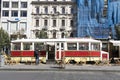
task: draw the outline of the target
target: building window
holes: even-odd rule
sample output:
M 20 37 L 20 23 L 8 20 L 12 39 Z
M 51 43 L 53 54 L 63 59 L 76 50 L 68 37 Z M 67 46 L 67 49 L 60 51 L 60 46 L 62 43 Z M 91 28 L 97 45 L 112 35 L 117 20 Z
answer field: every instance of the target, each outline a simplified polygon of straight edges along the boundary
M 36 20 L 36 27 L 40 26 L 39 25 L 39 20 Z
M 65 26 L 65 20 L 62 20 L 62 26 Z
M 24 32 L 22 33 L 26 32 L 27 28 L 27 23 L 25 22 L 20 22 L 20 31 Z
M 8 31 L 8 22 L 2 22 L 2 26 L 3 30 Z
M 3 10 L 2 15 L 2 16 L 7 17 L 9 16 L 9 11 L 8 10 Z
M 64 38 L 65 37 L 65 33 L 62 33 L 61 37 Z
M 56 27 L 56 20 L 53 20 L 53 27 Z
M 12 2 L 12 8 L 18 8 L 18 2 Z
M 20 15 L 22 16 L 20 17 L 27 17 L 27 11 L 21 11 Z
M 14 10 L 13 9 L 11 16 L 14 17 L 18 17 L 18 11 Z
M 21 2 L 21 8 L 27 8 L 27 2 Z
M 57 7 L 53 7 L 53 12 L 56 13 L 57 11 Z
M 17 26 L 19 25 L 15 22 L 11 22 L 11 26 L 10 29 L 11 27 L 10 32 L 12 33 L 17 31 Z
M 70 26 L 73 27 L 74 25 L 72 24 L 74 24 L 72 19 L 70 22 Z
M 53 38 L 56 38 L 56 32 L 53 32 Z
M 45 14 L 48 14 L 48 7 L 43 8 L 45 9 Z
M 3 2 L 3 8 L 9 8 L 9 2 Z
M 74 9 L 72 7 L 71 9 L 71 14 L 73 14 L 74 13 Z
M 62 14 L 65 14 L 65 7 L 62 7 Z
M 36 14 L 39 14 L 39 7 L 36 7 Z
M 46 20 L 44 20 L 44 26 L 47 26 L 48 25 L 48 21 Z

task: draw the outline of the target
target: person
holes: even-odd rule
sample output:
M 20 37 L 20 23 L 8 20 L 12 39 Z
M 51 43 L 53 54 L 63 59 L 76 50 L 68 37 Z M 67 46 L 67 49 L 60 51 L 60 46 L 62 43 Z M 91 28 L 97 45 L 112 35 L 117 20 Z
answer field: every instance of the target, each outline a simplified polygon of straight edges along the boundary
M 115 63 L 114 57 L 113 56 L 110 63 Z
M 39 51 L 37 47 L 34 52 L 35 57 L 36 61 L 36 65 L 39 64 Z

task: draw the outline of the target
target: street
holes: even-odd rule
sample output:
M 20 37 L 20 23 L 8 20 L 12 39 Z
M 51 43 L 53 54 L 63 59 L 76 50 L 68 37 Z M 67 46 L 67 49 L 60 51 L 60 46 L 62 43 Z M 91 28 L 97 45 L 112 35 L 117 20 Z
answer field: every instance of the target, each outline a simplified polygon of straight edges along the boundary
M 118 72 L 101 72 L 93 71 L 94 72 L 87 71 L 89 72 L 85 71 L 0 71 L 0 80 L 120 80 L 120 73 Z

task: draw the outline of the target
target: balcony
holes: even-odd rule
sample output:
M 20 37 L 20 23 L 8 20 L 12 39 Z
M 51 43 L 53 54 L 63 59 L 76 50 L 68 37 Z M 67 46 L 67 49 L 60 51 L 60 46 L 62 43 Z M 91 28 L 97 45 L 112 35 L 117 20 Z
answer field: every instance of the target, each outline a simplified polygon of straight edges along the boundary
M 60 4 L 64 5 L 68 4 L 72 5 L 77 3 L 73 1 L 32 1 L 31 4 L 34 5 L 42 5 L 40 4 L 45 5 L 43 4 L 47 5 L 51 5 L 49 4 L 55 5 L 53 4 L 57 5 L 55 4 Z
M 59 29 L 61 30 L 59 31 L 65 31 L 65 27 L 63 27 Z
M 64 16 L 62 15 L 68 16 L 72 16 L 72 17 L 76 15 L 77 14 L 67 13 L 62 13 L 58 12 L 60 13 L 57 12 L 55 13 L 51 11 L 52 12 L 46 13 L 42 13 L 44 12 L 38 13 L 33 12 L 30 14 L 38 17 L 42 16 L 40 15 L 52 16 L 57 16 L 59 15 Z

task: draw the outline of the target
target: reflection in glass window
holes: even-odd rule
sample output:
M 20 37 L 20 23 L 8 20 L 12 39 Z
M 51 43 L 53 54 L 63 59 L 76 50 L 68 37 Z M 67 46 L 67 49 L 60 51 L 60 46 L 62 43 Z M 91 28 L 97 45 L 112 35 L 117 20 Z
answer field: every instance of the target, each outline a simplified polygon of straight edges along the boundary
M 8 1 L 4 1 L 3 4 L 3 8 L 9 8 L 9 2 Z
M 100 44 L 96 43 L 92 43 L 91 46 L 91 50 L 100 50 Z
M 18 15 L 18 11 L 17 10 L 13 10 L 11 14 L 12 17 L 17 17 Z
M 12 2 L 12 8 L 18 8 L 18 2 Z
M 21 48 L 20 43 L 15 43 L 17 44 L 13 44 L 12 49 L 13 50 L 21 50 Z
M 32 43 L 23 43 L 23 50 L 32 50 Z
M 27 2 L 21 2 L 21 8 L 27 8 Z
M 7 17 L 9 16 L 9 11 L 8 10 L 3 10 L 2 15 L 2 16 Z
M 68 50 L 77 50 L 77 43 L 67 43 L 67 46 Z
M 27 11 L 21 11 L 20 14 L 21 17 L 27 17 Z
M 88 50 L 89 49 L 88 45 L 89 47 L 88 43 L 79 43 L 79 50 Z

